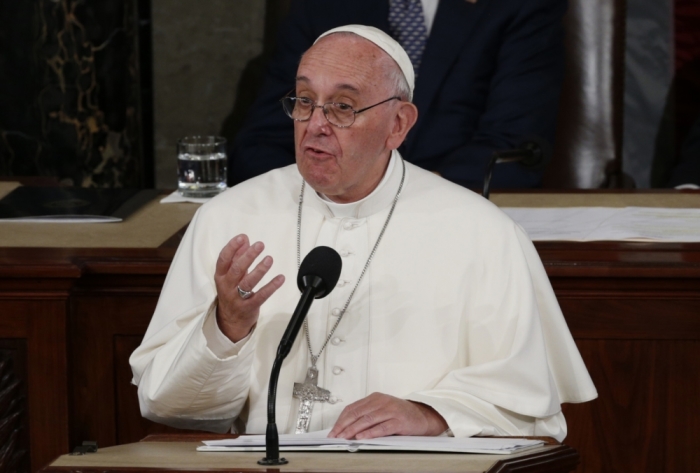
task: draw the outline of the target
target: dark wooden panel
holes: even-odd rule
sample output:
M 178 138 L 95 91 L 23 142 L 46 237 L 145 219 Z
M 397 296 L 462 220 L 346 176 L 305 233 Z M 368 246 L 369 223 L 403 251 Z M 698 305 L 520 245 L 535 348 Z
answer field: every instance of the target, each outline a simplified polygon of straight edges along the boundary
M 116 296 L 96 296 L 90 295 L 76 296 L 72 302 L 70 323 L 71 329 L 71 358 L 73 366 L 71 374 L 71 380 L 73 388 L 73 413 L 74 423 L 71 434 L 71 442 L 75 445 L 79 445 L 85 440 L 94 440 L 104 447 L 117 444 L 116 413 L 115 358 L 114 337 L 119 331 L 122 319 L 138 318 L 143 320 L 142 324 L 137 324 L 135 336 L 142 336 L 157 302 L 157 298 L 130 294 Z
M 93 290 L 92 285 L 89 291 L 84 287 L 74 298 L 71 309 L 71 358 L 74 362 L 71 376 L 73 388 L 73 414 L 74 424 L 71 434 L 72 445 L 78 445 L 84 440 L 96 440 L 101 447 L 137 441 L 152 433 L 181 432 L 143 419 L 140 414 L 135 386 L 131 385 L 131 371 L 128 361 L 129 356 L 140 343 L 156 306 L 158 294 L 146 295 L 141 291 L 131 291 L 126 287 L 113 286 L 110 291 Z
M 666 422 L 656 427 L 664 433 L 666 454 L 666 471 L 673 472 L 700 472 L 700 456 L 698 452 L 697 441 L 700 436 L 700 409 L 698 405 L 700 398 L 700 370 L 697 365 L 700 358 L 700 341 L 677 342 L 668 347 L 668 362 L 663 368 L 666 372 L 666 379 L 668 394 L 668 406 L 666 410 Z M 652 404 L 651 409 L 656 408 Z
M 27 408 L 31 470 L 36 471 L 58 455 L 66 452 L 68 448 L 68 393 L 66 373 L 66 294 L 57 290 L 51 297 L 32 299 L 30 293 L 22 292 L 13 299 L 5 290 L 5 286 L 0 284 L 0 338 L 9 339 L 26 347 L 26 362 L 22 361 L 26 375 L 23 384 L 26 388 L 26 404 Z
M 58 455 L 68 451 L 68 425 L 69 421 L 66 343 L 66 300 L 27 303 L 26 313 L 31 314 L 27 339 L 28 393 L 32 459 L 31 464 L 32 471 L 36 471 Z
M 573 336 L 577 339 L 637 339 L 700 340 L 700 297 L 693 299 L 665 299 L 652 296 L 638 294 L 624 297 L 601 297 L 596 295 L 572 297 L 558 295 L 559 303 Z
M 651 382 L 655 379 L 654 360 L 658 355 L 657 342 L 611 341 L 585 341 L 577 343 L 599 393 L 599 399 L 589 403 L 564 406 L 569 430 L 565 443 L 580 451 L 582 463 L 577 471 L 583 473 L 604 472 L 654 472 L 663 471 L 662 432 L 654 432 L 654 424 L 663 418 L 659 408 L 651 409 L 652 402 L 659 403 L 660 399 L 654 392 L 658 387 Z
M 677 273 L 675 277 L 645 277 L 641 275 L 636 276 L 631 274 L 625 276 L 615 277 L 606 274 L 582 276 L 586 269 L 581 267 L 579 276 L 573 277 L 569 276 L 563 277 L 549 275 L 551 284 L 557 293 L 569 296 L 575 296 L 585 294 L 600 298 L 610 296 L 630 295 L 634 294 L 652 298 L 664 297 L 669 298 L 673 297 L 686 298 L 697 297 L 698 291 L 697 282 L 700 278 L 700 274 L 693 276 L 685 277 Z
M 26 364 L 26 345 L 23 340 L 0 339 L 0 473 L 22 473 L 29 472 L 30 466 L 29 429 L 27 409 Z
M 569 428 L 569 433 L 565 442 L 581 452 L 582 462 L 577 472 L 619 472 L 700 471 L 700 458 L 697 454 L 696 440 L 700 421 L 700 411 L 696 408 L 700 383 L 700 372 L 697 368 L 697 361 L 700 357 L 700 342 L 690 341 L 676 342 L 672 341 L 584 340 L 577 343 L 599 393 L 599 399 L 589 403 L 565 406 L 564 410 Z
M 700 268 L 700 243 L 621 242 L 601 241 L 583 243 L 579 242 L 546 241 L 533 243 L 546 267 L 551 270 L 554 276 L 590 274 L 589 271 L 598 271 L 607 266 L 610 270 L 610 275 L 615 274 L 622 275 L 626 273 L 634 277 L 643 277 L 655 269 L 660 270 L 657 277 L 683 269 L 686 274 L 692 273 L 697 275 Z M 635 268 L 645 271 L 634 273 Z M 595 276 L 603 276 L 599 271 Z
M 0 337 L 5 338 L 26 338 L 28 330 L 28 319 L 27 315 L 22 313 L 22 309 L 16 309 L 17 305 L 14 301 L 0 300 L 0 312 L 2 313 L 2 317 L 0 317 Z

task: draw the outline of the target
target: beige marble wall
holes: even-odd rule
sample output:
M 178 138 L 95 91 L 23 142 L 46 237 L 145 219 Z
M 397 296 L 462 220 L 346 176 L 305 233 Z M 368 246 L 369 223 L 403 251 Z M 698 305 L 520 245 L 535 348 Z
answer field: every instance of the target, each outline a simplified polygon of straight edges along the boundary
M 238 79 L 247 62 L 262 52 L 265 0 L 209 0 L 202 2 L 178 0 L 153 0 L 153 28 L 155 140 L 155 172 L 157 188 L 176 188 L 176 165 L 175 144 L 179 137 L 195 134 L 219 134 L 222 123 L 233 107 Z

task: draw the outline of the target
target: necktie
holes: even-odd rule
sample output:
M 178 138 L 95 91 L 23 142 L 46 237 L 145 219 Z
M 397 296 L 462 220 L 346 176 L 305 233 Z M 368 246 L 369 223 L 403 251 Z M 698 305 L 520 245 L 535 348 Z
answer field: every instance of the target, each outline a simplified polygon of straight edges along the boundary
M 422 55 L 425 48 L 427 37 L 427 31 L 425 25 L 421 0 L 390 0 L 389 19 L 390 30 L 392 35 L 402 46 L 406 50 L 414 68 L 414 71 L 417 77 Z

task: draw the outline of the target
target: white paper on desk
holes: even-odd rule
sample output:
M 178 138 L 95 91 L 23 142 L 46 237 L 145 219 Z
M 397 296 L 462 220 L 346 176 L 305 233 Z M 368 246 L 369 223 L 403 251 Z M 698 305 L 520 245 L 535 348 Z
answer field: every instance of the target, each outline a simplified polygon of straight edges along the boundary
M 573 207 L 571 208 L 503 208 L 502 210 L 525 229 L 532 240 L 537 241 L 557 240 L 574 241 L 608 241 L 633 240 L 673 242 L 700 242 L 700 209 L 680 209 L 637 207 L 615 208 L 591 207 Z
M 164 204 L 169 203 L 184 203 L 182 202 L 198 203 L 202 204 L 208 202 L 213 197 L 206 198 L 202 198 L 186 197 L 182 195 L 177 190 L 160 200 L 160 203 Z
M 314 432 L 306 434 L 284 434 L 279 436 L 281 451 L 334 451 L 338 450 L 351 452 L 362 451 L 408 451 L 501 454 L 508 454 L 542 445 L 544 441 L 518 438 L 470 438 L 436 437 L 395 436 L 364 440 L 349 440 L 333 438 L 327 438 L 328 430 Z M 251 435 L 231 439 L 208 441 L 204 441 L 205 446 L 198 447 L 197 451 L 265 451 L 265 435 Z
M 120 222 L 123 220 L 117 217 L 99 216 L 63 215 L 65 216 L 30 217 L 11 218 L 1 219 L 0 223 L 8 222 L 9 223 L 17 222 L 22 223 L 68 223 L 72 224 L 79 223 L 111 223 Z

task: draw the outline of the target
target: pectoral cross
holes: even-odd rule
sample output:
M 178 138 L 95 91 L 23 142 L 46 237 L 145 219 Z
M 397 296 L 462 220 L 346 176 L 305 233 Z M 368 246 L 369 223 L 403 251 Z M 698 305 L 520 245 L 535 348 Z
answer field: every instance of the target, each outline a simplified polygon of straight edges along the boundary
M 313 408 L 314 402 L 325 402 L 329 400 L 330 396 L 330 391 L 317 386 L 318 380 L 318 371 L 315 366 L 311 366 L 307 371 L 306 378 L 304 383 L 294 383 L 293 394 L 293 398 L 299 398 L 301 402 L 299 407 L 295 433 L 307 433 L 309 426 L 311 413 Z

